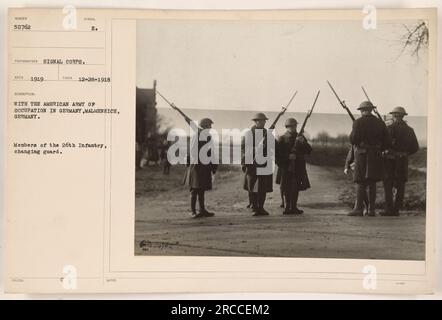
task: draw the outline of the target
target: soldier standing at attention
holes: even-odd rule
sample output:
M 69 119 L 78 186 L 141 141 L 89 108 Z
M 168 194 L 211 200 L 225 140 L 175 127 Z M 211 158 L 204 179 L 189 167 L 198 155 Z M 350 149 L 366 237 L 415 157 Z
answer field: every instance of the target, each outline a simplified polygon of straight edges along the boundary
M 383 165 L 382 152 L 390 147 L 391 143 L 387 128 L 383 121 L 372 114 L 374 107 L 372 103 L 368 101 L 363 101 L 358 108 L 362 116 L 354 121 L 352 131 L 350 135 L 350 142 L 355 148 L 354 154 L 355 158 L 355 166 L 353 179 L 357 186 L 357 196 L 355 208 L 348 214 L 351 216 L 362 216 L 364 207 L 364 193 L 368 191 L 368 216 L 375 216 L 376 188 L 376 182 L 383 180 Z
M 256 142 L 255 139 L 257 129 L 262 131 L 263 142 L 262 140 L 263 156 L 267 157 L 267 131 L 264 127 L 268 118 L 262 113 L 257 113 L 252 120 L 256 123 L 250 130 L 253 145 L 249 146 L 245 146 L 245 138 L 243 137 L 241 146 L 242 156 L 242 168 L 244 173 L 245 173 L 244 188 L 248 193 L 252 206 L 253 216 L 265 216 L 269 214 L 264 208 L 266 197 L 266 193 L 273 191 L 273 174 L 257 175 L 257 168 L 262 167 L 266 167 L 266 163 L 262 164 L 257 164 L 255 160 L 255 150 L 254 152 Z M 245 163 L 247 149 L 253 150 L 253 163 Z
M 200 150 L 207 144 L 212 144 L 211 135 L 209 134 L 206 141 L 200 141 L 201 132 L 204 130 L 210 130 L 214 121 L 208 118 L 204 118 L 199 122 L 199 126 L 174 104 L 169 101 L 157 90 L 155 91 L 160 97 L 184 118 L 196 135 L 191 141 L 190 155 L 187 156 L 187 166 L 182 184 L 189 185 L 191 197 L 190 198 L 192 215 L 194 218 L 209 217 L 214 216 L 214 213 L 207 211 L 205 207 L 205 191 L 212 189 L 212 174 L 216 173 L 218 165 L 209 160 L 209 163 L 203 163 L 200 158 Z M 209 151 L 207 155 L 210 159 L 213 147 L 208 149 Z M 199 204 L 199 213 L 196 212 L 196 205 L 197 199 Z M 196 159 L 193 159 L 195 155 L 196 152 Z
M 407 114 L 404 108 L 400 107 L 395 107 L 390 113 L 393 119 L 393 123 L 387 126 L 388 131 L 392 140 L 391 148 L 386 150 L 384 154 L 384 165 L 385 171 L 384 182 L 385 200 L 386 206 L 385 211 L 380 215 L 389 216 L 398 216 L 403 204 L 405 185 L 408 175 L 408 157 L 418 151 L 419 147 L 416 135 L 414 131 L 403 119 Z M 394 203 L 393 201 L 393 188 L 397 189 Z
M 310 185 L 306 169 L 305 154 L 308 154 L 313 150 L 303 135 L 298 134 L 297 130 L 297 121 L 293 118 L 288 118 L 285 123 L 287 130 L 277 141 L 276 156 L 276 161 L 281 173 L 280 187 L 285 199 L 285 208 L 282 214 L 303 214 L 302 210 L 298 209 L 297 204 L 299 192 L 310 188 Z
M 205 191 L 212 190 L 212 174 L 216 173 L 218 166 L 219 165 L 211 163 L 205 164 L 199 160 L 199 153 L 202 147 L 207 143 L 211 143 L 210 135 L 207 141 L 196 141 L 197 144 L 198 156 L 196 163 L 192 163 L 189 156 L 187 167 L 183 181 L 183 184 L 189 186 L 191 197 L 191 210 L 193 218 L 210 217 L 214 216 L 214 213 L 207 211 L 205 207 Z M 213 122 L 210 118 L 204 118 L 199 122 L 199 126 L 196 130 L 199 137 L 201 131 L 207 129 L 211 129 Z M 197 200 L 199 205 L 199 213 L 196 212 L 196 204 Z M 189 124 L 192 120 L 187 121 Z M 191 127 L 195 126 L 191 123 Z

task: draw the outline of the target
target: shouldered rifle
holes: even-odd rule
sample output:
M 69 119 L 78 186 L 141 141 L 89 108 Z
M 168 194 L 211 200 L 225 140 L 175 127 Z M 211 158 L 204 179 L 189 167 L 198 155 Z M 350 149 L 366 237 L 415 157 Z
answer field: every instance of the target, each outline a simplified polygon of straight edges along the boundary
M 344 100 L 341 100 L 331 84 L 327 79 L 327 82 L 332 91 L 338 100 L 341 105 L 347 112 L 352 120 L 353 121 L 355 121 L 355 118 L 352 113 L 346 105 Z
M 157 90 L 155 90 L 161 98 L 175 110 L 180 113 L 189 124 L 192 120 L 173 103 L 172 103 L 166 98 Z
M 270 126 L 269 129 L 271 130 L 275 128 L 277 123 L 280 118 L 286 111 L 297 94 L 298 91 L 294 91 L 296 92 L 294 93 L 286 106 L 282 108 L 282 109 L 273 122 Z M 265 139 L 264 138 L 260 140 L 260 142 L 256 148 L 261 148 L 263 145 Z
M 282 108 L 281 112 L 279 113 L 269 128 L 270 129 L 274 129 L 281 116 L 285 113 L 287 109 L 297 94 L 297 91 L 296 91 L 291 98 L 286 106 Z
M 295 163 L 297 151 L 299 147 L 299 143 L 298 140 L 296 140 L 291 150 L 290 149 L 289 160 L 289 166 L 288 168 L 289 172 L 295 172 Z M 298 137 L 303 135 L 308 120 L 312 114 L 318 98 L 320 93 L 320 89 L 316 96 L 312 106 L 311 108 L 307 113 L 300 130 L 299 129 Z
M 320 93 L 320 90 L 319 90 L 316 96 L 312 106 L 310 110 L 308 110 L 308 111 L 301 127 L 298 134 L 303 136 L 304 130 L 308 120 L 312 114 L 318 98 Z
M 381 121 L 384 121 L 382 117 L 379 113 L 376 106 L 375 105 L 373 110 L 374 112 Z M 362 90 L 363 91 L 365 96 L 366 96 L 367 100 L 371 102 L 370 98 L 369 98 L 367 93 L 364 87 L 365 86 L 361 86 Z

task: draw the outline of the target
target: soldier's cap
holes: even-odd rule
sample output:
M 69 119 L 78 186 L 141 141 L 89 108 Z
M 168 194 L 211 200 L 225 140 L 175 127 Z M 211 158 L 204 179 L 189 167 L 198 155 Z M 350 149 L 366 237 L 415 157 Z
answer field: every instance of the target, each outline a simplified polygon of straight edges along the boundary
M 254 117 L 252 119 L 253 121 L 258 120 L 268 120 L 268 119 L 265 115 L 264 113 L 256 113 Z
M 285 127 L 293 126 L 298 124 L 297 120 L 294 118 L 290 118 L 286 119 L 285 123 Z
M 204 118 L 200 120 L 199 125 L 201 126 L 205 126 L 210 125 L 214 123 L 210 118 Z
M 363 101 L 359 106 L 357 109 L 358 110 L 370 110 L 374 109 L 374 108 L 373 104 L 369 101 Z
M 407 114 L 404 108 L 399 106 L 397 107 L 396 107 L 389 113 L 392 114 L 398 114 L 407 115 Z

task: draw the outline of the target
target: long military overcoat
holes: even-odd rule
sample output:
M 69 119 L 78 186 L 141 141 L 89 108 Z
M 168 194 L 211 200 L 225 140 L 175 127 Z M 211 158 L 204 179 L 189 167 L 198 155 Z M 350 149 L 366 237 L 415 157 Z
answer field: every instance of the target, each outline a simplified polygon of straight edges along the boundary
M 383 179 L 383 163 L 382 152 L 390 146 L 391 142 L 386 126 L 383 121 L 371 114 L 369 115 L 364 115 L 353 122 L 353 127 L 350 136 L 350 142 L 354 145 L 355 169 L 354 167 L 353 179 L 355 183 L 376 182 Z
M 408 178 L 408 162 L 409 156 L 417 152 L 419 148 L 418 140 L 413 129 L 404 121 L 396 121 L 387 127 L 389 133 L 392 140 L 391 148 L 389 149 L 384 158 L 385 180 L 392 180 L 397 183 L 405 182 Z
M 310 145 L 307 141 L 303 142 L 296 142 L 297 133 L 287 131 L 286 133 L 279 137 L 276 146 L 276 155 L 275 159 L 280 171 L 280 186 L 282 192 L 288 192 L 295 189 L 300 191 L 305 190 L 311 187 L 306 168 L 305 155 L 311 153 L 312 149 Z M 293 160 L 289 160 L 290 153 L 294 153 L 296 158 Z M 296 148 L 294 148 L 295 144 L 296 143 Z M 289 164 L 293 161 L 292 165 Z
M 255 160 L 255 147 L 257 147 L 255 139 L 256 133 L 257 128 L 254 126 L 250 129 L 252 144 L 246 147 L 246 141 L 243 135 L 241 146 L 242 158 L 242 164 L 245 172 L 243 186 L 244 190 L 255 193 L 267 193 L 273 191 L 273 173 L 257 175 L 257 169 L 266 167 L 267 163 L 262 164 L 258 164 Z M 262 129 L 262 133 L 263 141 L 262 139 L 263 156 L 266 157 L 267 155 L 267 129 Z M 246 152 L 251 152 L 253 161 L 252 163 L 246 163 Z
M 187 156 L 187 167 L 184 176 L 183 180 L 183 184 L 189 186 L 190 190 L 194 189 L 198 189 L 203 191 L 212 190 L 212 175 L 217 171 L 218 165 L 213 163 L 206 164 L 201 162 L 198 157 L 198 161 L 192 161 L 197 163 L 191 163 L 190 156 Z M 198 156 L 201 149 L 204 145 L 210 143 L 214 143 L 209 135 L 207 141 L 192 140 L 197 144 L 198 152 Z M 198 135 L 201 131 L 201 129 L 198 129 Z M 210 151 L 209 154 L 210 157 Z

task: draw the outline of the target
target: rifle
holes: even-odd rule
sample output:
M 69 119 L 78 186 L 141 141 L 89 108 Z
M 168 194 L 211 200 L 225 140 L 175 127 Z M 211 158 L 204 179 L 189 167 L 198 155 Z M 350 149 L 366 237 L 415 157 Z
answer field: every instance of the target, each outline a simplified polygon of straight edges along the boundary
M 329 81 L 327 79 L 327 82 L 332 91 L 338 100 L 341 105 L 347 112 L 352 120 L 353 121 L 355 121 L 355 118 L 349 109 L 346 105 L 344 100 L 341 100 L 336 92 Z
M 294 92 L 296 93 L 294 93 L 286 106 L 282 108 L 281 112 L 279 113 L 269 128 L 270 130 L 274 129 L 277 123 L 280 118 L 286 111 L 291 103 L 294 99 L 297 94 L 297 91 Z M 263 146 L 265 139 L 265 137 L 263 137 L 260 141 L 258 145 L 252 150 L 247 151 L 250 153 L 255 150 L 257 150 Z
M 310 110 L 308 110 L 308 111 L 298 134 L 298 136 L 302 136 L 304 134 L 304 130 L 308 120 L 312 114 L 318 98 L 320 93 L 320 89 L 316 96 L 312 106 Z M 299 145 L 298 140 L 296 140 L 290 152 L 290 154 L 294 154 L 296 156 Z M 295 172 L 295 159 L 291 160 L 290 161 L 288 170 L 290 171 L 288 172 Z
M 373 110 L 374 112 L 381 121 L 384 121 L 382 117 L 379 113 L 376 106 L 375 105 Z M 362 86 L 361 85 L 362 90 L 364 93 L 367 99 L 367 100 L 371 102 L 370 98 L 369 98 L 367 93 L 364 87 Z
M 313 111 L 320 93 L 320 90 L 319 90 L 316 96 L 313 104 L 310 110 L 308 110 L 308 111 L 302 125 L 300 130 L 298 134 L 303 136 L 304 130 L 308 120 L 312 114 Z
M 279 113 L 274 121 L 269 128 L 270 129 L 274 129 L 277 123 L 280 118 L 286 111 L 289 106 L 297 94 L 297 91 L 296 91 L 291 98 L 286 106 L 282 108 L 281 112 Z
M 192 120 L 173 103 L 172 103 L 166 98 L 157 90 L 155 90 L 161 98 L 175 110 L 179 112 L 189 124 L 190 124 Z
M 289 106 L 297 94 L 298 91 L 294 91 L 296 92 L 294 93 L 286 106 L 282 108 L 281 112 L 279 113 L 269 128 L 270 130 L 274 129 L 277 123 L 280 118 L 286 111 Z M 262 147 L 263 144 L 265 139 L 264 140 L 264 136 L 263 139 L 261 139 L 257 147 L 258 148 Z

